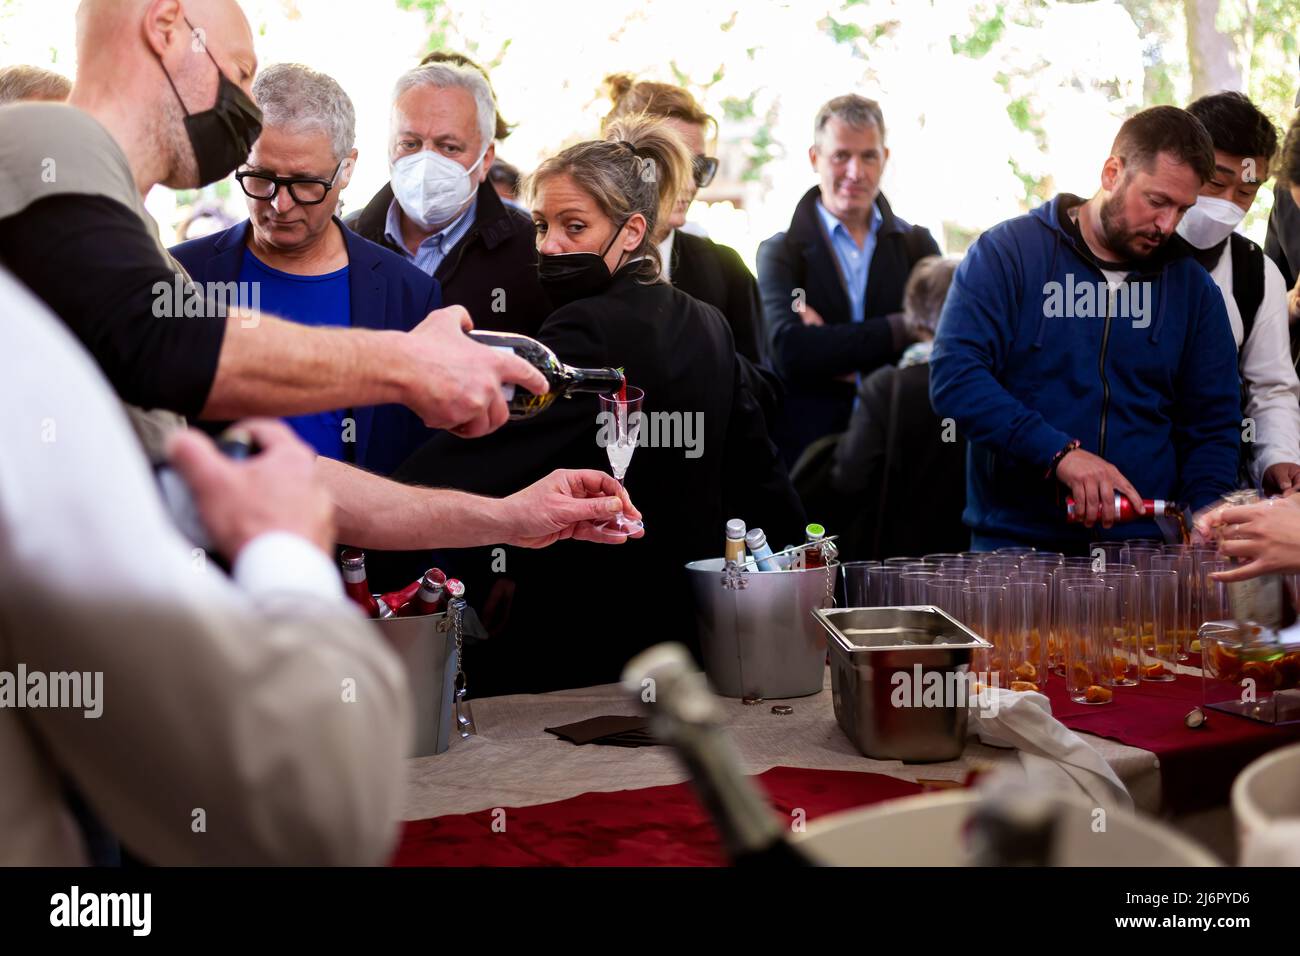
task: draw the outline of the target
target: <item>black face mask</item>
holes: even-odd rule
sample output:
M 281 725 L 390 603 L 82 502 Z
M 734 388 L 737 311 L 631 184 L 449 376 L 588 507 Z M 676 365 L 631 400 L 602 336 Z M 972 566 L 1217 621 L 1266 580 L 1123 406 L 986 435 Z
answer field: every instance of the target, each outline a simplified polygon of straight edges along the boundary
M 262 129 L 262 112 L 240 87 L 228 79 L 204 44 L 204 51 L 217 69 L 219 80 L 216 104 L 210 109 L 197 113 L 189 113 L 164 65 L 163 70 L 185 114 L 184 124 L 198 167 L 198 186 L 202 187 L 225 178 L 247 159 Z M 186 19 L 187 24 L 193 32 L 194 26 Z
M 585 252 L 561 254 L 539 254 L 537 267 L 540 281 L 554 306 L 558 307 L 580 299 L 598 295 L 610 285 L 612 277 L 604 258 L 626 224 L 626 219 L 618 227 L 604 249 L 600 254 Z

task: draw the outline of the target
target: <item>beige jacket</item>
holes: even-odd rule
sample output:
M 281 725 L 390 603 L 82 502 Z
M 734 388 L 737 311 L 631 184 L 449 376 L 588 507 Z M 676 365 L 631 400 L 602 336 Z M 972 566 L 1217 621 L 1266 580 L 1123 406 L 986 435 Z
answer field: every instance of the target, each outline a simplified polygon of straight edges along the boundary
M 335 574 L 330 589 L 319 584 L 327 557 L 293 537 L 282 554 L 296 554 L 288 579 L 268 589 L 267 578 L 236 565 L 234 582 L 192 551 L 167 518 L 121 406 L 86 352 L 43 306 L 0 270 L 0 408 L 0 683 L 0 864 L 64 865 L 85 861 L 85 850 L 64 803 L 62 780 L 71 780 L 106 826 L 145 861 L 161 864 L 380 864 L 391 852 L 401 808 L 411 721 L 409 693 L 399 659 L 343 596 Z M 103 675 L 96 719 L 82 706 L 19 707 L 2 693 L 20 673 Z

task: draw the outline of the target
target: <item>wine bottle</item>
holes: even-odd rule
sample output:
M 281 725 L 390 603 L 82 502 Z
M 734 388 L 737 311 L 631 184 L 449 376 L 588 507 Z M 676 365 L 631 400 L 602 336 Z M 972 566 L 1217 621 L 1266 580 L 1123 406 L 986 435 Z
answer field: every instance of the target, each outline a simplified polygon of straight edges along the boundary
M 670 744 L 691 774 L 694 787 L 719 828 L 728 855 L 735 866 L 812 866 L 816 863 L 788 839 L 786 831 L 758 789 L 745 775 L 738 755 L 723 729 L 723 709 L 709 690 L 703 674 L 696 669 L 684 645 L 667 642 L 644 651 L 626 665 L 622 683 L 650 712 L 652 733 L 663 742 Z
M 548 380 L 550 391 L 541 395 L 535 395 L 527 390 L 509 383 L 503 385 L 502 390 L 508 406 L 510 419 L 515 420 L 532 417 L 549 407 L 557 397 L 569 397 L 576 393 L 610 394 L 618 391 L 624 384 L 623 372 L 613 368 L 586 369 L 569 366 L 561 362 L 552 350 L 537 340 L 522 335 L 471 329 L 467 334 L 476 341 L 487 346 L 511 351 L 540 371 Z

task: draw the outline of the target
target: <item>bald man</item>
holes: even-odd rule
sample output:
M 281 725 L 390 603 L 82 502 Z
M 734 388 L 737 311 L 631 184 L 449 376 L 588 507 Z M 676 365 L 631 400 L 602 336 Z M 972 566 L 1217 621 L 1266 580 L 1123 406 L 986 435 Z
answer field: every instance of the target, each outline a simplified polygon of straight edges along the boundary
M 68 105 L 26 103 L 0 108 L 0 261 L 52 308 L 89 350 L 129 409 L 146 449 L 159 459 L 168 434 L 188 416 L 222 421 L 257 415 L 286 416 L 389 403 L 407 404 L 427 424 L 471 438 L 495 430 L 508 419 L 501 387 L 512 383 L 539 394 L 549 387 L 541 374 L 513 355 L 479 345 L 463 334 L 471 319 L 462 307 L 435 310 L 411 332 L 312 328 L 278 319 L 248 307 L 257 290 L 222 290 L 214 300 L 192 286 L 180 265 L 169 256 L 141 200 L 155 184 L 191 189 L 225 177 L 245 160 L 260 131 L 261 115 L 250 95 L 257 64 L 249 23 L 233 0 L 83 0 L 78 12 L 78 77 Z M 525 491 L 520 503 L 452 500 L 439 491 L 398 486 L 339 463 L 322 461 L 318 469 L 339 506 L 341 540 L 363 547 L 439 548 L 449 528 L 487 543 L 548 542 L 556 536 L 618 542 L 591 530 L 591 522 L 631 504 L 606 477 L 594 472 Z M 379 513 L 404 519 L 400 535 L 380 524 Z

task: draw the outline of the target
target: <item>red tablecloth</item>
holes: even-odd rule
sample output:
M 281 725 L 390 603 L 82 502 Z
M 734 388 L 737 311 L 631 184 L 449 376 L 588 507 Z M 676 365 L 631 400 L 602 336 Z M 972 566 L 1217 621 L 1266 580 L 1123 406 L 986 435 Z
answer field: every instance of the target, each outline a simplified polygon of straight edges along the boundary
M 559 865 L 624 866 L 692 866 L 725 864 L 717 833 L 690 787 L 689 783 L 641 789 L 585 794 L 550 804 L 449 816 L 405 823 L 393 866 L 536 866 Z M 792 812 L 799 807 L 809 821 L 828 813 L 920 793 L 923 786 L 879 774 L 777 767 L 755 778 L 768 793 L 776 813 L 793 820 Z
M 1114 688 L 1114 702 L 1101 705 L 1077 704 L 1068 698 L 1062 678 L 1052 677 L 1045 690 L 1057 718 L 1068 727 L 1156 753 L 1160 763 L 1163 804 L 1177 813 L 1217 806 L 1227 800 L 1233 778 L 1251 761 L 1264 753 L 1300 739 L 1300 725 L 1273 726 L 1214 710 L 1206 710 L 1209 719 L 1200 729 L 1189 729 L 1184 721 L 1189 710 L 1202 704 L 1202 681 L 1199 676 L 1179 675 L 1173 682 L 1143 682 L 1135 687 Z

